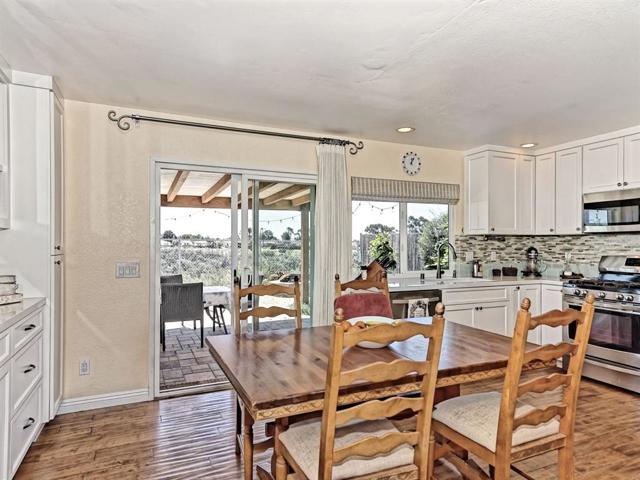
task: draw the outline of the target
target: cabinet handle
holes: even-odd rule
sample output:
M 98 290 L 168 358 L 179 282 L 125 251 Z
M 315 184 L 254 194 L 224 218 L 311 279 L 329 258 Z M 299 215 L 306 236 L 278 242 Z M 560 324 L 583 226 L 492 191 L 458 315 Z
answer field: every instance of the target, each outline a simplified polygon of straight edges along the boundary
M 581 227 L 576 227 L 576 231 L 581 231 Z
M 495 227 L 494 229 L 492 226 L 491 231 L 495 231 Z
M 626 186 L 628 185 L 628 182 L 625 181 L 624 183 L 623 181 L 623 185 Z
M 32 364 L 29 364 L 23 371 L 24 374 L 26 374 L 36 369 L 37 368 L 36 365 Z
M 29 417 L 28 421 L 27 422 L 23 427 L 23 430 L 25 430 L 29 428 L 34 425 L 36 421 L 33 417 Z
M 29 324 L 23 328 L 23 331 L 28 331 L 32 330 L 36 328 L 36 325 L 34 324 Z
M 549 231 L 552 232 L 555 230 L 552 228 L 550 228 Z
M 520 290 L 520 286 L 516 286 L 516 290 Z
M 62 261 L 60 260 L 58 260 L 53 263 L 56 265 L 61 265 Z
M 58 251 L 62 250 L 61 249 L 61 246 L 59 245 L 57 245 L 53 248 Z
M 620 182 L 618 182 L 617 185 L 617 186 L 621 187 L 619 186 L 622 186 L 622 183 Z

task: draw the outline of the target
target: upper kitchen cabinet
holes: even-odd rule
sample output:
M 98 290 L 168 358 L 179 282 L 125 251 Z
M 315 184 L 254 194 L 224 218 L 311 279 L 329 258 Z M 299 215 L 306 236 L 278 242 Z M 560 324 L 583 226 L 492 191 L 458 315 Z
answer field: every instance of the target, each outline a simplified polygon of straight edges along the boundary
M 640 133 L 634 135 L 628 136 L 624 138 L 623 182 L 623 186 L 627 188 L 640 188 Z
M 8 229 L 10 226 L 10 202 L 11 198 L 10 191 L 10 179 L 9 144 L 10 140 L 9 135 L 9 83 L 8 70 L 2 68 L 3 64 L 2 58 L 0 56 L 0 229 Z
M 533 230 L 533 222 L 535 167 L 533 157 L 516 154 L 493 151 L 485 151 L 465 157 L 465 233 L 472 235 L 477 234 L 530 234 Z
M 555 217 L 556 211 L 555 206 L 556 200 L 556 168 L 555 170 L 556 157 L 555 153 L 551 153 L 535 157 L 536 166 L 535 170 L 536 178 L 535 183 L 536 187 L 535 226 L 535 233 L 539 235 L 551 235 L 555 234 Z
M 623 173 L 624 169 L 623 152 L 623 138 L 616 138 L 614 139 L 590 144 L 583 147 L 583 193 L 588 193 L 608 191 L 620 189 L 624 186 Z
M 555 230 L 557 234 L 562 235 L 582 234 L 582 147 L 577 147 L 556 152 L 555 171 Z

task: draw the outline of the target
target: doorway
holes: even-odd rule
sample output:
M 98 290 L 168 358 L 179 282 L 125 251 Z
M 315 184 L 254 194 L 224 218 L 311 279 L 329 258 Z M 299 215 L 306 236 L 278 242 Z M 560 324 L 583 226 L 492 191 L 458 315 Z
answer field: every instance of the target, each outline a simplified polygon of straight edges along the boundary
M 154 201 L 152 205 L 152 260 L 154 275 L 152 281 L 152 315 L 155 397 L 228 387 L 227 379 L 209 352 L 205 342 L 206 336 L 231 334 L 234 330 L 233 299 L 233 282 L 236 275 L 244 286 L 269 283 L 292 283 L 297 278 L 300 283 L 303 303 L 303 323 L 310 324 L 311 296 L 313 269 L 313 217 L 315 202 L 315 176 L 206 167 L 156 162 L 154 166 Z M 293 319 L 280 316 L 248 322 L 243 331 L 252 331 L 292 327 Z M 199 312 L 193 305 L 189 308 L 186 291 L 202 288 L 204 302 Z M 288 306 L 291 300 L 274 296 L 252 299 L 253 304 Z

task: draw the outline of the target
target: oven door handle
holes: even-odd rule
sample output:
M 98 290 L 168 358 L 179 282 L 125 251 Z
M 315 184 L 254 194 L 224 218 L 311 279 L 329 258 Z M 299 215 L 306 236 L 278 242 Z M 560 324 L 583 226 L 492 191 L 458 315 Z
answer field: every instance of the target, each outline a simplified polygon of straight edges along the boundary
M 616 314 L 623 314 L 640 315 L 640 311 L 636 310 L 618 309 L 607 308 L 600 303 L 596 302 L 594 305 L 595 309 Z M 577 307 L 581 308 L 582 306 L 581 304 L 569 302 L 566 302 L 566 306 L 570 308 L 571 307 Z
M 588 358 L 585 358 L 584 362 L 595 366 L 602 367 L 615 371 L 620 373 L 629 374 L 640 377 L 640 371 L 633 370 L 631 369 L 627 369 L 613 365 L 610 363 L 599 362 Z

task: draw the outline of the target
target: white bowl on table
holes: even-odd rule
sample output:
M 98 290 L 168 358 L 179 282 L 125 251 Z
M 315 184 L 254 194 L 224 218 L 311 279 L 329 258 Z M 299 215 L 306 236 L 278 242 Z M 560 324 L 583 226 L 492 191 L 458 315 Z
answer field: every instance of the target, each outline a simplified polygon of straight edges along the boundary
M 393 324 L 397 321 L 389 317 L 376 316 L 363 316 L 359 317 L 355 317 L 348 320 L 351 325 L 355 325 L 357 322 L 361 321 L 365 323 L 368 327 L 372 327 L 377 325 L 386 324 Z M 384 348 L 389 344 L 383 344 L 374 342 L 366 341 L 362 341 L 356 345 L 365 348 L 373 349 Z

